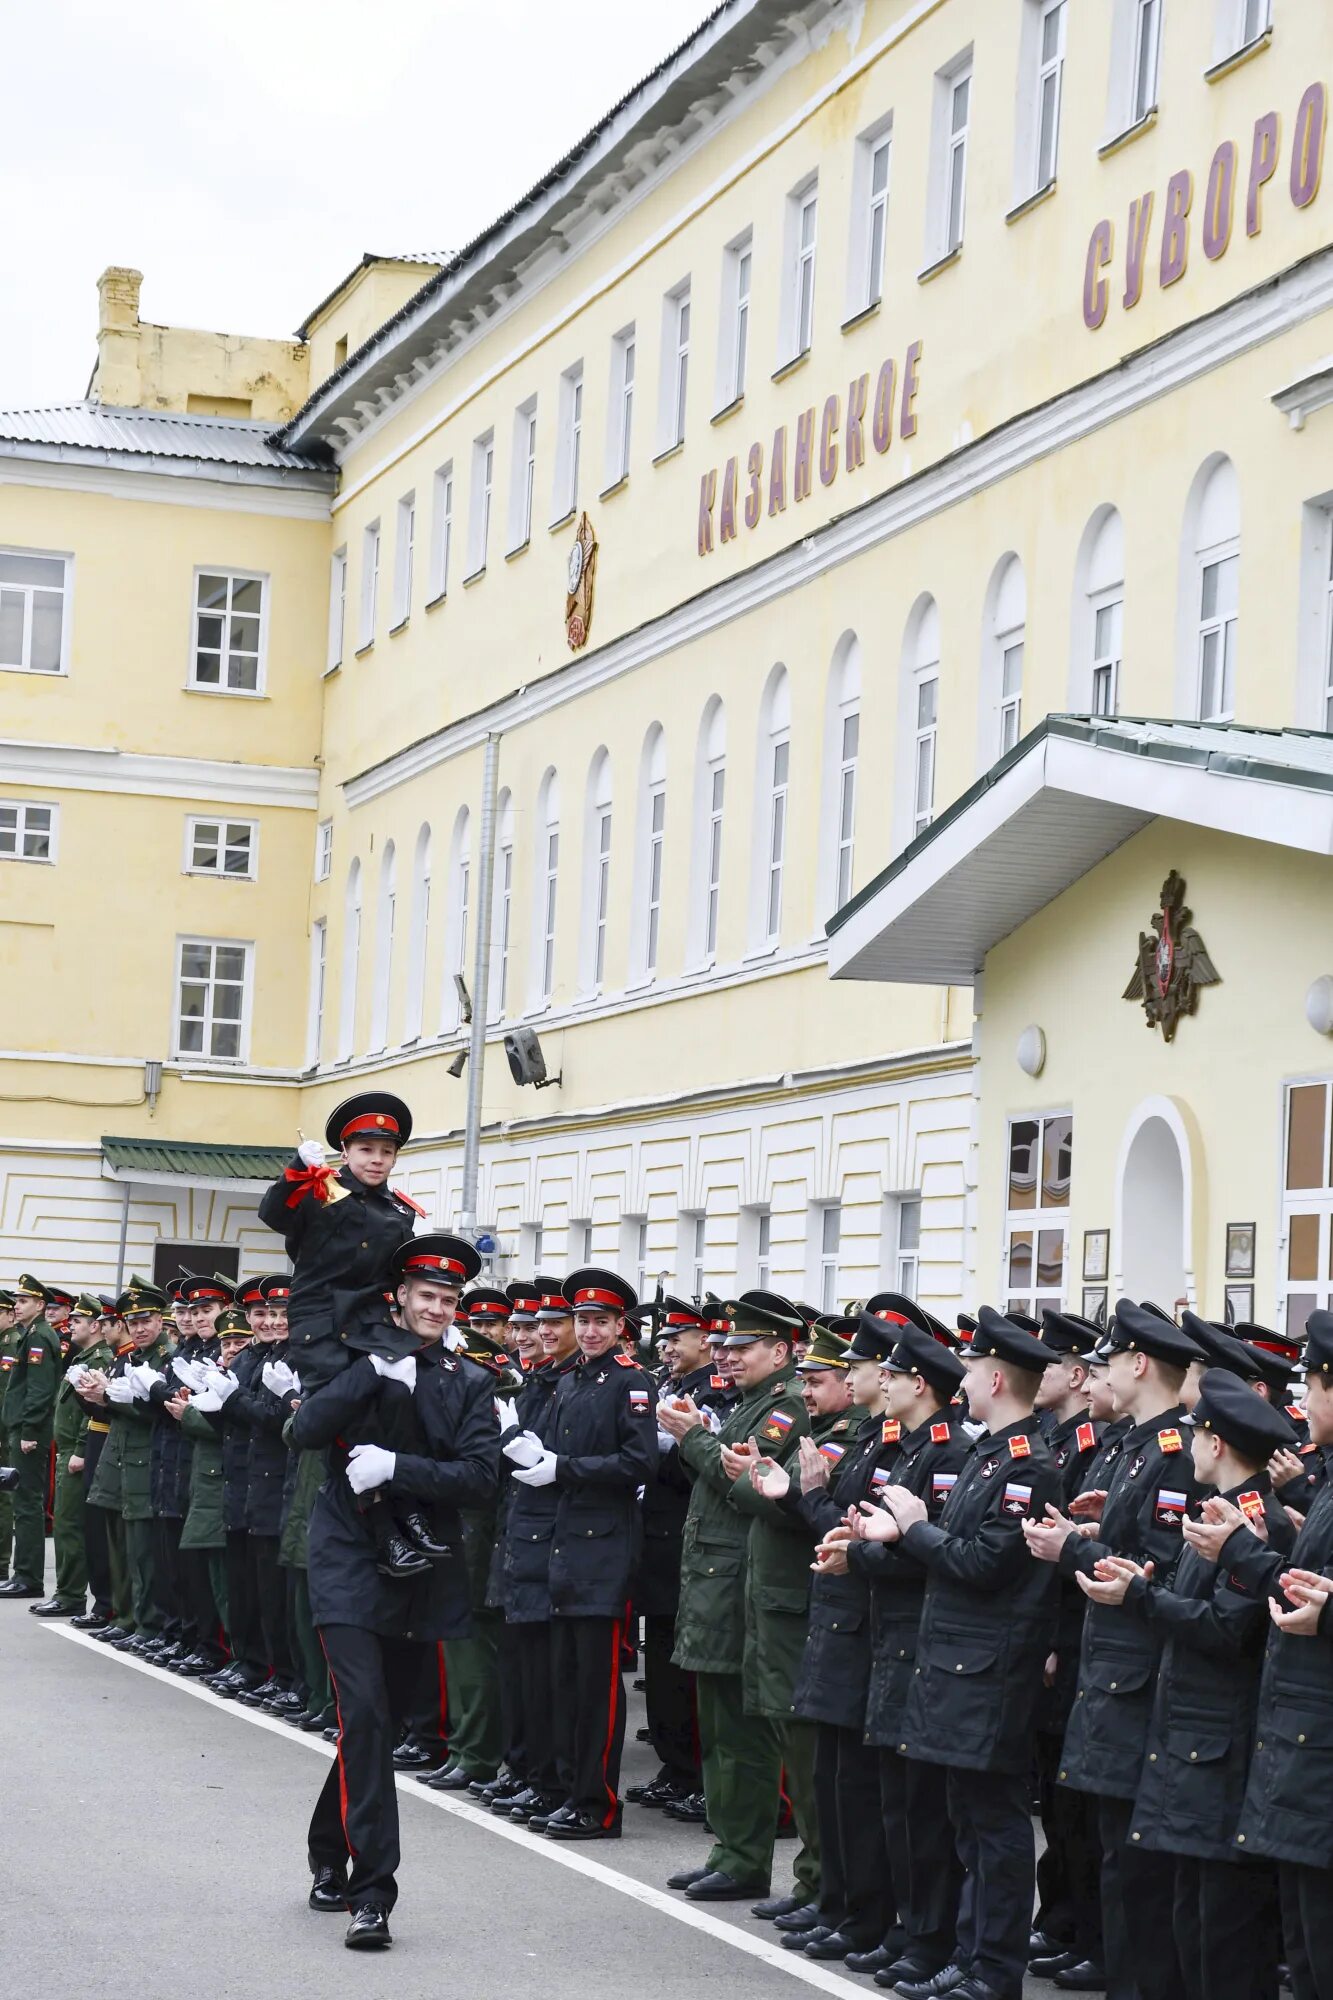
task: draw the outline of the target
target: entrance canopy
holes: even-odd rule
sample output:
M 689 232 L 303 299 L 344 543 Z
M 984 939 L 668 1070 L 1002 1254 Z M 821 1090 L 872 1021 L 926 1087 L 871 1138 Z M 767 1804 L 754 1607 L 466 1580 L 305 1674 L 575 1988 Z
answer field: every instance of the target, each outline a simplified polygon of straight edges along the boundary
M 828 957 L 832 978 L 940 985 L 971 985 L 989 951 L 1154 819 L 1169 819 L 1311 853 L 1333 856 L 1333 736 L 1294 730 L 1265 731 L 1235 725 L 1050 715 L 830 919 Z
M 292 1155 L 289 1148 L 247 1144 L 211 1144 L 103 1136 L 103 1178 L 143 1186 L 215 1188 L 236 1193 L 261 1193 L 282 1173 Z

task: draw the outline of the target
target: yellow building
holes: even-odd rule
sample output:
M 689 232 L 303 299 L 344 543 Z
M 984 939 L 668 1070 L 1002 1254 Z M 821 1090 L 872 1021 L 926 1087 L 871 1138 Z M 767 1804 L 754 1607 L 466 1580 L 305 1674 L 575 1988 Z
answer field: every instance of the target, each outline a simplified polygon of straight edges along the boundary
M 1 866 L 3 1247 L 97 1284 L 173 1242 L 271 1263 L 271 1239 L 253 1227 L 254 1178 L 295 1132 L 372 1078 L 408 1097 L 418 1123 L 400 1178 L 439 1224 L 459 1219 L 468 1032 L 455 974 L 474 990 L 482 877 L 492 867 L 479 1219 L 496 1234 L 500 1271 L 599 1259 L 691 1289 L 759 1281 L 826 1303 L 900 1281 L 943 1310 L 981 1295 L 1079 1300 L 1086 1270 L 1135 1276 L 1116 1149 L 1134 1158 L 1135 1106 L 1180 1095 L 1194 1153 L 1181 1200 L 1190 1256 L 1152 1269 L 1220 1312 L 1226 1224 L 1250 1224 L 1257 1311 L 1276 1310 L 1285 1201 L 1278 1172 L 1285 1085 L 1333 1066 L 1306 1013 L 1320 864 L 1263 831 L 1287 793 L 1255 780 L 1243 830 L 1206 816 L 1175 846 L 1129 780 L 1171 762 L 1095 739 L 1109 818 L 1140 821 L 1086 865 L 1059 811 L 1013 861 L 1050 894 L 1005 899 L 1002 864 L 957 951 L 909 918 L 939 857 L 968 875 L 998 827 L 991 771 L 1043 767 L 1060 726 L 1015 750 L 1048 715 L 1148 716 L 1274 732 L 1326 728 L 1332 482 L 1317 455 L 1333 401 L 1333 264 L 1323 172 L 1332 48 L 1318 9 L 1235 0 L 1072 7 L 1067 0 L 730 0 L 506 216 L 451 258 L 365 259 L 288 343 L 141 333 L 120 273 L 108 273 L 92 401 L 0 417 L 0 666 L 6 666 L 0 809 Z M 1168 870 L 1179 869 L 1223 982 L 1160 1048 L 1118 997 Z M 1026 1272 L 1003 1162 L 1010 1119 L 1050 1140 Z M 1194 1099 L 1243 1068 L 1269 1121 L 1258 1147 Z M 537 1032 L 551 1088 L 513 1082 L 501 1046 L 518 1029 Z M 1244 952 L 1200 883 L 1214 869 L 1253 926 Z M 1047 1061 L 1033 1077 L 992 1052 L 1041 1027 Z M 1257 937 L 1289 895 L 1302 952 Z M 974 974 L 986 959 L 986 1003 L 974 1057 Z

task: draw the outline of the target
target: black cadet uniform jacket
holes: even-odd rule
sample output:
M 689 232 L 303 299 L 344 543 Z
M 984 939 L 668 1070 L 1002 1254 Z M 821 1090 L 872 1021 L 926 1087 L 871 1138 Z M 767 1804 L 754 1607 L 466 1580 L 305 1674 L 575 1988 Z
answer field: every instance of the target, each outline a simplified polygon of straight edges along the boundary
M 248 1526 L 247 1515 L 250 1449 L 252 1432 L 244 1399 L 249 1390 L 260 1383 L 260 1370 L 268 1351 L 253 1342 L 236 1357 L 231 1370 L 240 1384 L 212 1420 L 221 1431 L 223 1447 L 224 1526 L 229 1533 L 244 1532 Z
M 293 1208 L 286 1206 L 294 1185 L 280 1178 L 266 1192 L 259 1205 L 260 1219 L 283 1236 L 288 1257 L 294 1268 L 288 1307 L 290 1362 L 300 1372 L 301 1349 L 313 1340 L 330 1338 L 335 1332 L 335 1293 L 357 1293 L 379 1281 L 393 1251 L 412 1237 L 418 1208 L 386 1185 L 371 1189 L 345 1167 L 337 1175 L 338 1183 L 349 1192 L 346 1198 L 327 1203 L 306 1192 Z M 298 1157 L 291 1164 L 304 1172 Z
M 1333 1598 L 1323 1611 L 1316 1634 L 1305 1637 L 1270 1626 L 1262 1672 L 1255 1743 L 1246 1795 L 1233 1851 L 1234 1856 L 1254 1855 L 1313 1869 L 1333 1870 Z M 1245 1529 L 1238 1529 L 1223 1546 L 1218 1565 L 1247 1587 L 1274 1600 L 1284 1611 L 1294 1608 L 1280 1590 L 1281 1571 L 1290 1566 L 1328 1575 L 1333 1571 L 1333 1485 L 1324 1484 L 1316 1496 L 1290 1554 L 1286 1558 Z
M 382 1490 L 393 1504 L 423 1511 L 437 1539 L 449 1545 L 453 1554 L 413 1580 L 387 1578 L 377 1571 L 375 1541 L 345 1476 L 349 1455 L 341 1436 L 376 1403 L 382 1383 L 368 1356 L 358 1356 L 344 1372 L 302 1402 L 291 1421 L 291 1439 L 297 1450 L 329 1449 L 329 1473 L 315 1500 L 308 1534 L 308 1583 L 313 1623 L 347 1625 L 386 1636 L 428 1641 L 466 1636 L 470 1630 L 469 1587 L 463 1556 L 460 1508 L 486 1503 L 497 1491 L 499 1438 L 492 1379 L 481 1367 L 433 1342 L 418 1353 L 413 1410 L 425 1444 L 421 1455 L 397 1454 L 393 1479 Z
M 679 1602 L 682 1543 L 692 1484 L 673 1440 L 670 1450 L 660 1448 L 656 1473 L 646 1486 L 642 1507 L 643 1547 L 633 1586 L 634 1612 L 648 1616 L 674 1617 Z M 665 1378 L 657 1387 L 657 1401 L 687 1395 L 700 1407 L 710 1409 L 723 1418 L 737 1399 L 728 1378 L 714 1374 L 707 1364 L 679 1379 Z
M 1161 1645 L 1159 1631 L 1126 1609 L 1089 1603 L 1085 1614 L 1076 1695 L 1067 1729 L 1058 1781 L 1096 1795 L 1129 1799 L 1136 1797 Z M 1069 1579 L 1079 1570 L 1091 1576 L 1098 1560 L 1118 1554 L 1138 1563 L 1153 1561 L 1155 1583 L 1169 1587 L 1183 1548 L 1182 1527 L 1186 1512 L 1199 1496 L 1185 1435 L 1179 1427 L 1183 1412 L 1178 1407 L 1129 1428 L 1111 1473 L 1096 1539 L 1070 1536 L 1061 1551 L 1058 1570 Z
M 1077 1689 L 1077 1673 L 1086 1600 L 1073 1575 L 1061 1578 L 1055 1646 L 1056 1672 L 1052 1686 L 1043 1685 L 1037 1713 L 1037 1728 L 1042 1735 L 1063 1737 Z M 1090 1475 L 1104 1462 L 1098 1425 L 1085 1413 L 1050 1424 L 1045 1431 L 1046 1442 L 1062 1478 L 1061 1511 L 1067 1512 L 1069 1503 L 1083 1491 L 1097 1490 L 1098 1480 Z
M 533 1488 L 513 1479 L 513 1465 L 501 1453 L 500 1466 L 502 1488 L 501 1523 L 493 1559 L 488 1601 L 503 1610 L 507 1623 L 546 1623 L 550 1617 L 549 1571 L 552 1539 L 559 1496 L 557 1485 Z M 527 1371 L 513 1403 L 519 1430 L 528 1430 L 548 1446 L 556 1393 L 562 1378 L 577 1365 L 577 1353 L 560 1363 L 545 1362 Z
M 978 1441 L 967 1456 L 939 1520 L 914 1523 L 902 1538 L 902 1550 L 925 1568 L 927 1581 L 915 1667 L 900 1747 L 912 1758 L 959 1768 L 996 1772 L 1027 1772 L 1032 1756 L 1035 1708 L 1045 1660 L 1054 1637 L 1058 1581 L 1054 1566 L 1031 1559 L 1022 1530 L 1023 1519 L 1042 1520 L 1046 1505 L 1059 1499 L 1060 1475 L 1044 1443 L 1036 1416 L 1028 1416 Z
M 596 1359 L 582 1358 L 558 1383 L 547 1446 L 557 1454 L 556 1487 L 558 1494 L 549 1570 L 551 1616 L 624 1617 L 641 1542 L 638 1492 L 656 1472 L 657 1455 L 654 1388 L 650 1377 L 632 1358 L 615 1349 Z
M 256 1344 L 257 1362 L 242 1388 L 229 1399 L 226 1408 L 238 1426 L 243 1425 L 248 1433 L 244 1526 L 249 1533 L 276 1539 L 281 1531 L 291 1454 L 283 1436 L 289 1409 L 263 1384 L 262 1371 L 267 1363 L 288 1360 L 286 1342 Z
M 915 1677 L 918 1637 L 928 1577 L 922 1566 L 899 1545 L 860 1541 L 849 1545 L 849 1569 L 870 1585 L 871 1666 L 868 1681 L 865 1727 L 868 1743 L 900 1750 L 907 1703 Z M 952 1406 L 891 1442 L 881 1466 L 890 1476 L 881 1483 L 902 1485 L 926 1502 L 929 1520 L 938 1525 L 973 1442 L 963 1426 L 961 1410 Z
M 1225 1565 L 1211 1563 L 1186 1544 L 1169 1588 L 1135 1579 L 1125 1605 L 1159 1632 L 1163 1646 L 1130 1840 L 1148 1849 L 1212 1860 L 1232 1860 L 1237 1852 L 1234 1842 L 1248 1776 L 1265 1636 L 1270 1627 L 1265 1593 L 1243 1584 Z M 1262 1519 L 1270 1536 L 1289 1541 L 1289 1526 L 1264 1471 L 1221 1496 Z

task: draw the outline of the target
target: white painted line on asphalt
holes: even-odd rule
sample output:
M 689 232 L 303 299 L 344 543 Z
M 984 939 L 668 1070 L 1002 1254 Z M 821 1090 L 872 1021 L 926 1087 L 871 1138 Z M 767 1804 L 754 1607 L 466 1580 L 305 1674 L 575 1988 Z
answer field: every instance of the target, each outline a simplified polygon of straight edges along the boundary
M 395 1782 L 400 1795 L 441 1810 L 522 1847 L 527 1853 L 564 1867 L 756 1959 L 808 1985 L 845 1999 L 861 1990 L 846 1977 L 722 1921 L 683 1898 L 640 1882 L 572 1847 L 534 1835 L 513 1821 L 504 1821 L 454 1795 L 429 1792 L 408 1774 L 400 1774 Z M 223 1698 L 198 1684 L 131 1655 L 111 1653 L 101 1642 L 62 1623 L 43 1621 L 44 1629 L 186 1693 L 255 1726 L 331 1758 L 335 1749 L 318 1734 L 294 1731 L 288 1724 Z

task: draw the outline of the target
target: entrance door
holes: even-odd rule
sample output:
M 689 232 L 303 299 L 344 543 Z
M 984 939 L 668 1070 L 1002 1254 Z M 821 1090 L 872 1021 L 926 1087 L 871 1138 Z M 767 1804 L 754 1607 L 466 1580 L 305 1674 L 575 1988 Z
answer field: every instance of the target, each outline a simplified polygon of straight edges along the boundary
M 238 1274 L 239 1262 L 239 1246 L 201 1242 L 178 1243 L 160 1242 L 154 1248 L 153 1283 L 162 1288 L 171 1280 L 187 1273 L 202 1276 L 217 1274 L 235 1280 Z
M 1184 1167 L 1176 1134 L 1162 1116 L 1151 1115 L 1140 1125 L 1131 1142 L 1123 1170 L 1121 1263 L 1124 1292 L 1135 1300 L 1150 1299 L 1172 1314 L 1187 1295 Z

